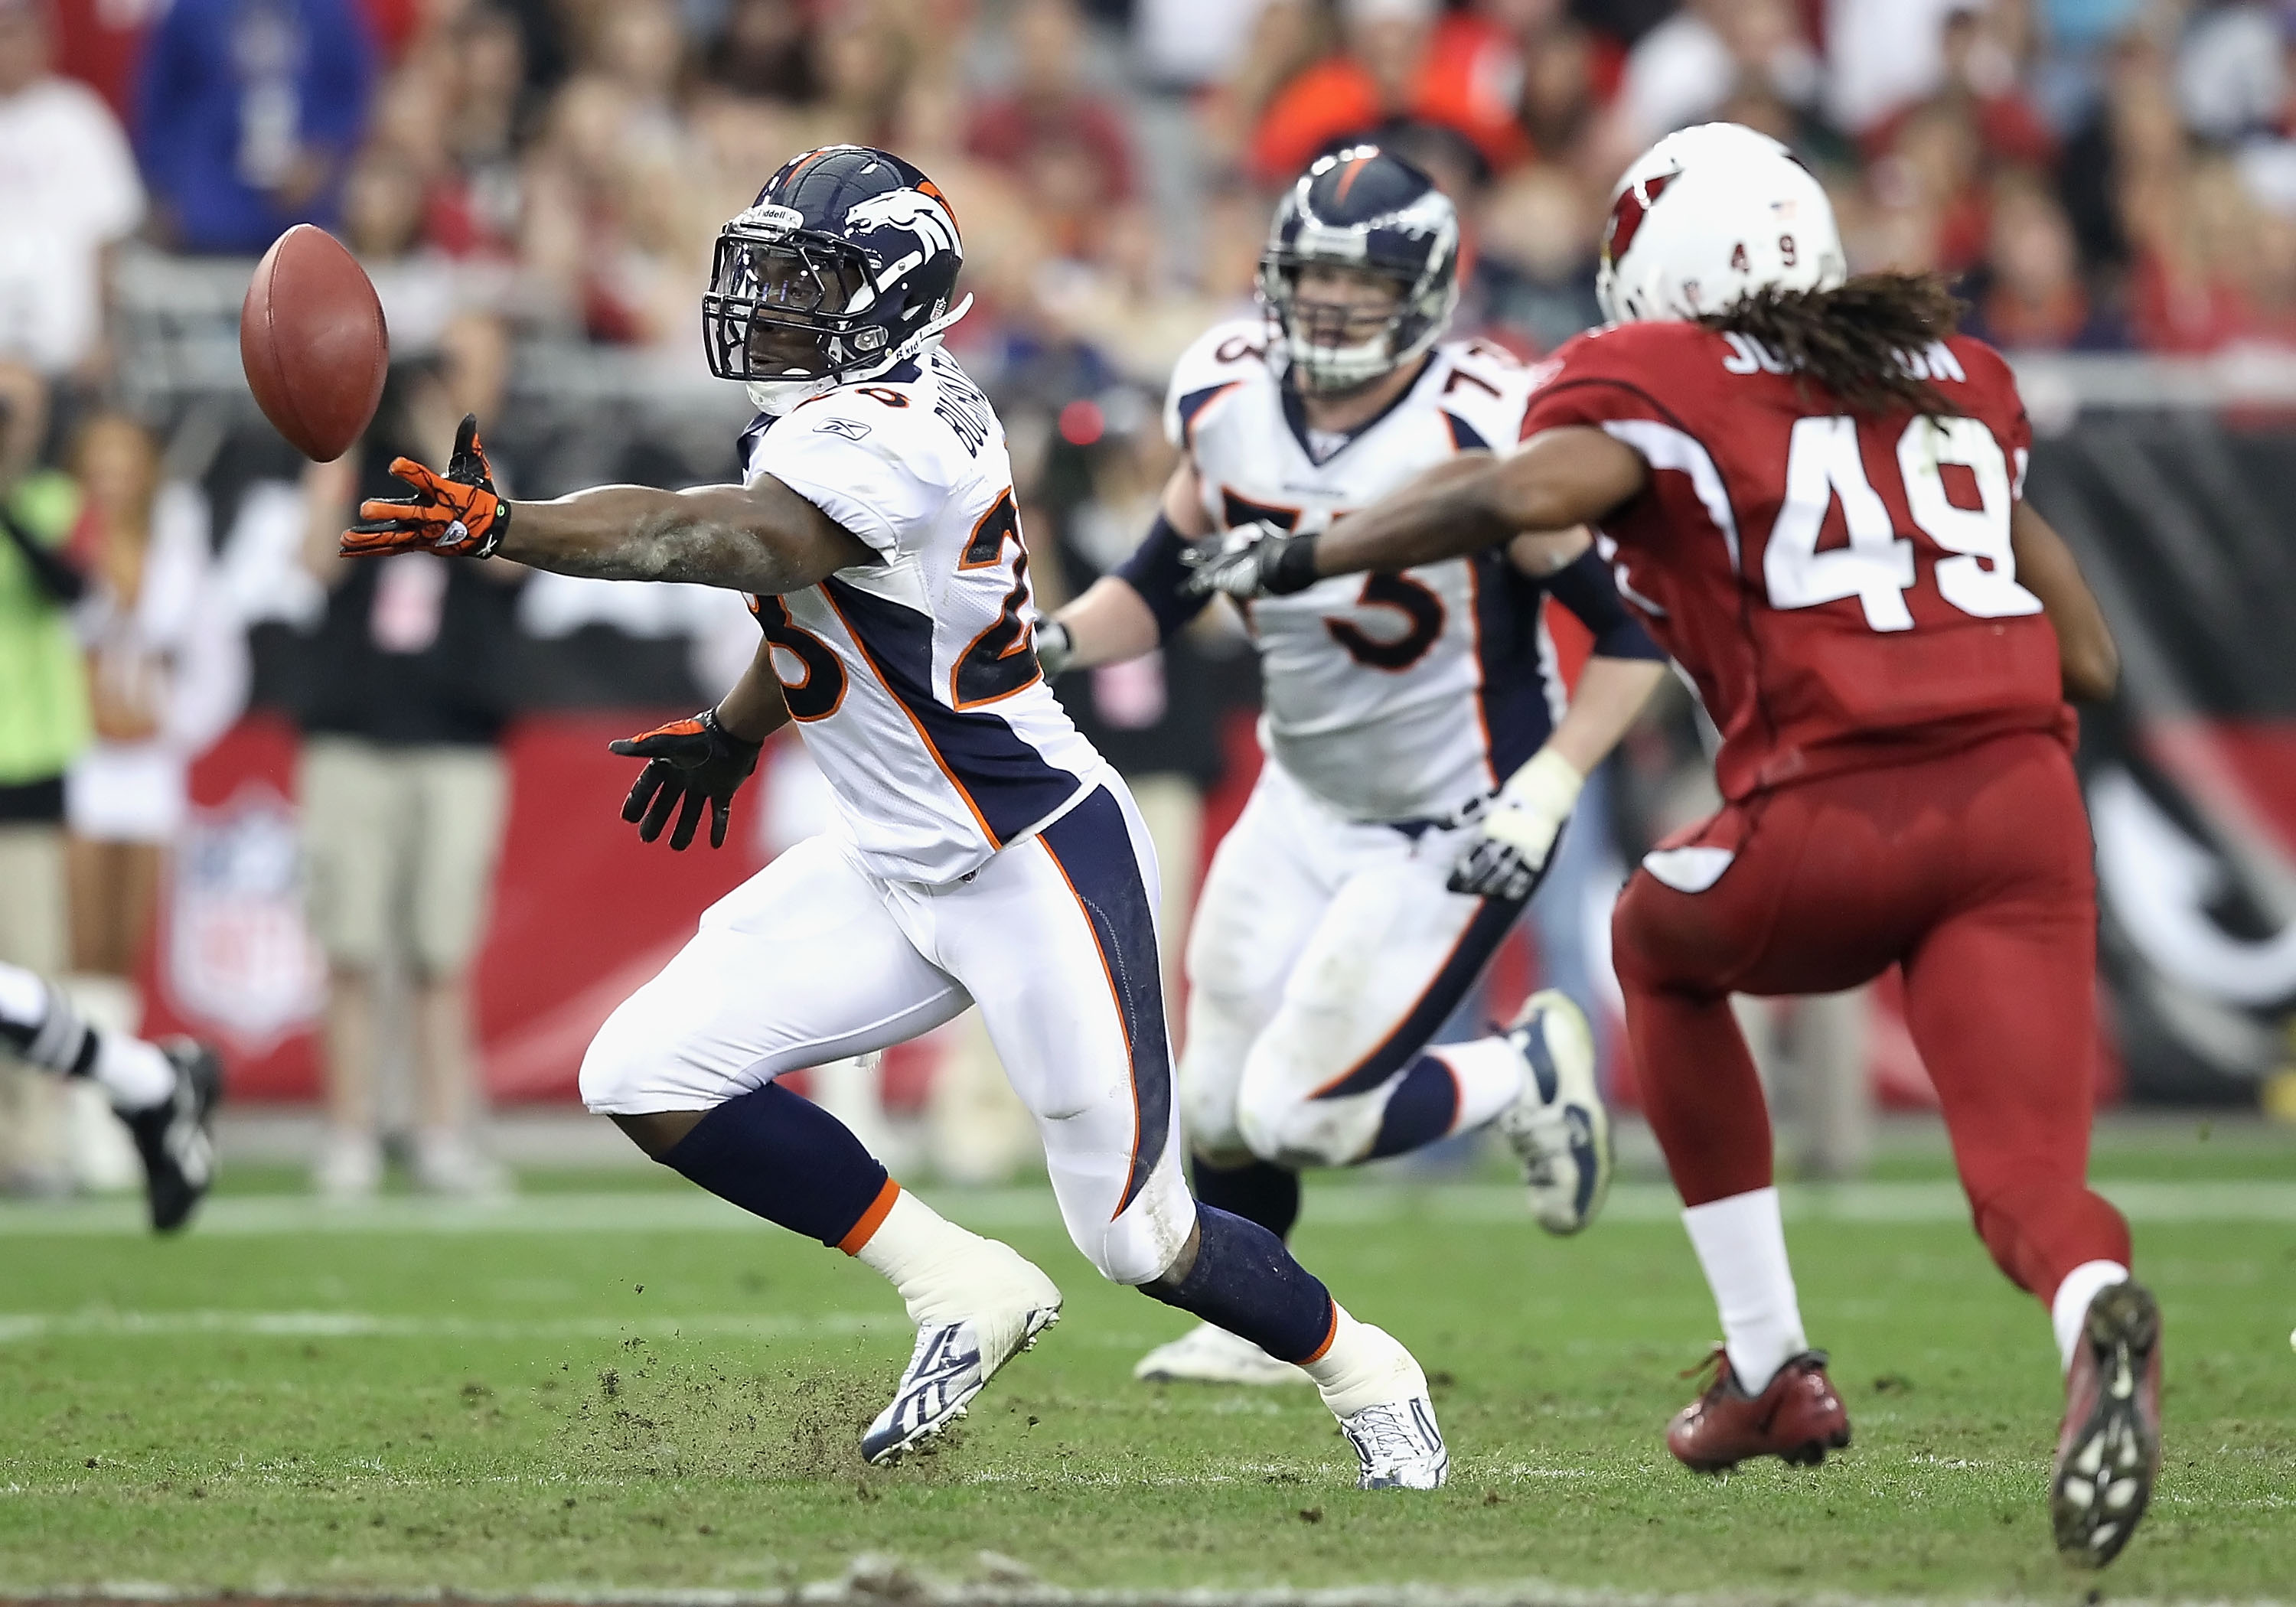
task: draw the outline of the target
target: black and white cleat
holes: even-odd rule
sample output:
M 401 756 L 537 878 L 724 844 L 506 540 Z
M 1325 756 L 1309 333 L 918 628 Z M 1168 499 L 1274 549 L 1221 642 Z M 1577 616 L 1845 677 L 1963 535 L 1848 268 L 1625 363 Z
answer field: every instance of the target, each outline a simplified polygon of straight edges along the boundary
M 1014 1357 L 1032 1348 L 1040 1335 L 1060 1319 L 1060 1294 L 1047 1283 L 1049 1300 L 987 1316 L 921 1325 L 913 1351 L 891 1401 L 871 1423 L 861 1439 L 865 1461 L 882 1465 L 939 1433 L 964 1416 L 969 1406 L 1001 1368 Z
M 2161 1318 L 2157 1304 L 2148 1290 L 2130 1280 L 2100 1290 L 2089 1305 L 2074 1361 L 2067 1375 L 2067 1408 L 2053 1469 L 2049 1505 L 2057 1548 L 2069 1560 L 2087 1567 L 2101 1568 L 2117 1557 L 2149 1504 L 2161 1462 L 2160 1402 Z
M 170 1037 L 157 1045 L 176 1069 L 176 1086 L 168 1100 L 146 1110 L 121 1112 L 146 1171 L 150 1218 L 155 1233 L 171 1233 L 182 1228 L 215 1179 L 216 1166 L 211 1128 L 212 1111 L 221 1098 L 221 1062 L 212 1047 L 188 1037 Z

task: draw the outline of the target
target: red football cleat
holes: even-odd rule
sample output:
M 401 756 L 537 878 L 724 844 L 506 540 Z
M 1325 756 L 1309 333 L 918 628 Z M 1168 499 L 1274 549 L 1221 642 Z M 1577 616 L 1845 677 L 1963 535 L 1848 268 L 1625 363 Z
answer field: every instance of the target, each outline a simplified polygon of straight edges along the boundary
M 2086 1566 L 2103 1567 L 2119 1554 L 2147 1505 L 2162 1462 L 2160 1422 L 2161 1313 L 2152 1294 L 2131 1280 L 2100 1290 L 2088 1307 L 2079 1347 L 2067 1376 L 2067 1406 L 2052 1473 L 2050 1507 L 2057 1547 L 2068 1559 Z
M 1825 1373 L 1826 1353 L 1809 1350 L 1786 1360 L 1759 1395 L 1748 1396 L 1734 1378 L 1726 1349 L 1718 1345 L 1709 1361 L 1714 1375 L 1699 1399 L 1678 1414 L 1667 1429 L 1667 1447 L 1683 1464 L 1699 1472 L 1723 1472 L 1756 1455 L 1775 1455 L 1793 1465 L 1817 1465 L 1829 1449 L 1845 1449 L 1851 1441 L 1846 1410 Z

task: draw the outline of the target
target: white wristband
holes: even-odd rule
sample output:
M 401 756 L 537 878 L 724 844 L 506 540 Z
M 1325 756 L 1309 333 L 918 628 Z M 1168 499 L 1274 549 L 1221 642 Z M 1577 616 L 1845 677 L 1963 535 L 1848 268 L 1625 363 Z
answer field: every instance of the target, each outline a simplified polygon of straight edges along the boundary
M 1570 815 L 1584 785 L 1585 776 L 1566 758 L 1550 746 L 1543 747 L 1508 779 L 1500 793 L 1503 803 L 1537 810 L 1558 821 Z

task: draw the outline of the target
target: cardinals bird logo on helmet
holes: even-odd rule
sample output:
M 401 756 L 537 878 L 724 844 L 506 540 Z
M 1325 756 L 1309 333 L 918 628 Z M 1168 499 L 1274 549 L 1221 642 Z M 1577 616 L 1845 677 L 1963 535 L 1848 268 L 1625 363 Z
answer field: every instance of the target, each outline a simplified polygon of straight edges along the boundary
M 1847 278 L 1846 260 L 1830 201 L 1816 179 L 1781 143 L 1738 124 L 1715 123 L 1689 127 L 1662 138 L 1632 165 L 1614 193 L 1603 242 L 1596 291 L 1606 317 L 1615 323 L 1670 318 L 1690 319 L 1718 313 L 1762 289 L 1815 290 L 1835 288 Z

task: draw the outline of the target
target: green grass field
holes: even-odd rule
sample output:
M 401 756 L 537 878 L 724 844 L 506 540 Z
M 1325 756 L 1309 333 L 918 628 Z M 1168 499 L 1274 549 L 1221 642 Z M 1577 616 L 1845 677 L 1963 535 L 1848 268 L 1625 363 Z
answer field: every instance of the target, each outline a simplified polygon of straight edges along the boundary
M 1300 1250 L 1356 1311 L 1409 1341 L 1429 1369 L 1455 1459 L 1451 1487 L 1432 1497 L 1357 1493 L 1349 1453 L 1309 1392 L 1140 1387 L 1128 1367 L 1183 1319 L 1092 1277 L 1035 1189 L 931 1197 L 1044 1262 L 1069 1293 L 1065 1322 L 997 1381 L 942 1449 L 888 1472 L 865 1469 L 854 1447 L 909 1344 L 890 1292 L 860 1267 L 646 1174 L 541 1179 L 508 1211 L 480 1216 L 400 1201 L 332 1214 L 247 1175 L 179 1242 L 142 1238 L 126 1204 L 0 1209 L 0 1595 L 144 1583 L 187 1590 L 526 1592 L 718 1588 L 765 1593 L 839 1576 L 859 1554 L 896 1554 L 926 1578 L 994 1578 L 998 1553 L 1054 1586 L 1129 1591 L 1392 1584 L 1759 1596 L 2122 1598 L 2296 1598 L 2296 1136 L 2250 1127 L 2204 1143 L 2192 1125 L 2109 1143 L 2098 1167 L 2136 1218 L 2140 1261 L 2168 1313 L 2168 1465 L 2152 1518 L 2123 1559 L 2101 1578 L 2068 1571 L 2051 1553 L 2041 1496 L 2060 1398 L 2044 1315 L 1993 1273 L 1931 1147 L 1890 1160 L 1877 1185 L 1793 1194 L 1791 1236 L 1814 1340 L 1832 1349 L 1857 1442 L 1819 1471 L 1762 1464 L 1718 1481 L 1680 1472 L 1658 1439 L 1714 1324 L 1669 1196 L 1650 1183 L 1622 1186 L 1609 1218 L 1578 1242 L 1545 1239 L 1498 1185 L 1311 1181 Z

